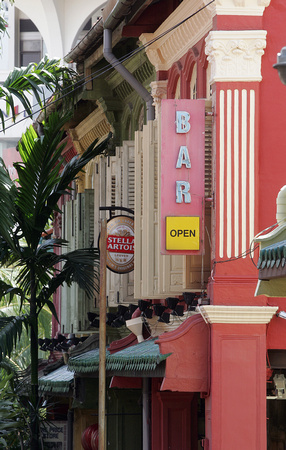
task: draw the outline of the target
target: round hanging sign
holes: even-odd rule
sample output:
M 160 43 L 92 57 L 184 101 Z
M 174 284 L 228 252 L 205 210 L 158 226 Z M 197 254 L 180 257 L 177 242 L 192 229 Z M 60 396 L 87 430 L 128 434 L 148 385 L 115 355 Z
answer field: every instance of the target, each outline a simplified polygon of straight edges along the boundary
M 127 273 L 134 270 L 134 220 L 132 217 L 120 215 L 122 216 L 117 216 L 111 219 L 107 222 L 107 267 L 112 271 L 116 273 Z

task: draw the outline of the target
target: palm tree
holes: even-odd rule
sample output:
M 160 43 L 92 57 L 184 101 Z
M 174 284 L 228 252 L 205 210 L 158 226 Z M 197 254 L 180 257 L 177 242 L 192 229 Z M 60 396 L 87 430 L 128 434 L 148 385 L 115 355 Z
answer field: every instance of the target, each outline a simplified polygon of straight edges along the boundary
M 19 268 L 15 286 L 0 281 L 0 298 L 10 295 L 11 300 L 15 294 L 21 297 L 21 305 L 29 302 L 29 313 L 16 316 L 0 317 L 0 358 L 11 354 L 16 340 L 20 337 L 24 325 L 29 328 L 31 344 L 31 385 L 30 402 L 31 450 L 37 449 L 39 436 L 38 398 L 38 316 L 43 307 L 47 306 L 56 317 L 56 313 L 51 297 L 64 282 L 69 285 L 74 281 L 89 294 L 93 296 L 96 283 L 95 273 L 99 265 L 98 250 L 94 248 L 81 249 L 64 253 L 67 242 L 61 239 L 52 239 L 42 242 L 41 236 L 54 213 L 59 211 L 58 202 L 61 196 L 69 193 L 71 183 L 90 160 L 105 150 L 109 137 L 99 145 L 93 144 L 80 156 L 76 156 L 67 164 L 61 155 L 64 147 L 62 143 L 64 124 L 69 120 L 70 115 L 61 116 L 56 111 L 50 115 L 43 128 L 43 135 L 39 136 L 32 126 L 24 133 L 18 147 L 22 162 L 14 163 L 19 179 L 13 183 L 2 160 L 0 160 L 0 267 L 10 265 Z M 63 250 L 59 253 L 54 250 L 59 247 Z
M 72 103 L 74 94 L 78 93 L 81 85 L 77 74 L 73 70 L 61 65 L 59 60 L 55 59 L 50 60 L 46 55 L 38 64 L 34 63 L 30 63 L 26 68 L 15 68 L 8 76 L 4 82 L 0 87 L 0 99 L 6 103 L 6 114 L 12 114 L 12 119 L 16 122 L 14 103 L 15 97 L 21 102 L 25 109 L 26 114 L 32 117 L 33 111 L 33 107 L 31 104 L 32 95 L 36 99 L 38 106 L 38 113 L 46 104 L 45 92 L 53 93 L 57 91 L 57 95 L 53 98 L 52 106 L 59 100 Z M 0 109 L 0 119 L 2 126 L 2 131 L 5 131 L 6 127 L 4 110 Z M 51 98 L 47 104 L 51 105 Z M 1 33 L 1 20 L 0 22 L 0 35 Z

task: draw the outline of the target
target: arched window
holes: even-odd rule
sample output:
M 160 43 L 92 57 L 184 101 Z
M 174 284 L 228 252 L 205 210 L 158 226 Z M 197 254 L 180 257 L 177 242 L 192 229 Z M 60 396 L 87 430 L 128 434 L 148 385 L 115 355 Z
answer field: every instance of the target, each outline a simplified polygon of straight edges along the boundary
M 190 82 L 190 99 L 197 99 L 197 62 L 193 67 L 193 69 Z
M 172 98 L 177 98 L 177 99 L 181 98 L 181 86 L 180 88 L 181 82 L 181 71 L 182 67 L 180 62 L 176 62 L 178 63 L 173 64 L 169 72 L 168 77 L 167 98 L 171 99 Z
M 173 98 L 177 99 L 180 99 L 181 97 L 180 87 L 181 83 L 181 78 L 179 78 L 177 82 L 175 93 L 175 97 Z
M 210 83 L 211 73 L 211 67 L 209 63 L 206 70 L 206 97 L 207 99 L 211 99 L 212 93 L 212 87 Z

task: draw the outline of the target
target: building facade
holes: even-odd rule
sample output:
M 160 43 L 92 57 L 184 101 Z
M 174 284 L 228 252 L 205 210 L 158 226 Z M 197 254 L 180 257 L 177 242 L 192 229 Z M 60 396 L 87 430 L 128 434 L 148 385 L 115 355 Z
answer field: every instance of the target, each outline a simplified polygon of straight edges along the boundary
M 193 449 L 202 448 L 215 450 L 274 449 L 286 446 L 283 397 L 279 396 L 277 377 L 285 373 L 286 323 L 276 313 L 285 308 L 283 297 L 256 296 L 258 249 L 254 248 L 257 234 L 275 224 L 275 200 L 284 180 L 285 90 L 272 66 L 276 61 L 276 55 L 285 44 L 284 28 L 286 6 L 282 0 L 215 0 L 116 1 L 109 0 L 103 10 L 102 16 L 78 45 L 65 56 L 66 63 L 74 64 L 87 83 L 78 105 L 74 121 L 66 126 L 75 150 L 80 153 L 96 137 L 101 139 L 112 129 L 113 140 L 108 157 L 100 157 L 91 164 L 78 186 L 78 195 L 91 196 L 92 218 L 87 230 L 93 226 L 95 243 L 99 234 L 99 219 L 107 214 L 101 207 L 129 208 L 134 211 L 135 225 L 134 273 L 120 275 L 107 272 L 108 307 L 115 307 L 145 299 L 154 312 L 151 318 L 143 316 L 151 337 L 155 337 L 161 355 L 167 355 L 163 372 L 133 374 L 135 378 L 150 379 L 148 394 L 151 402 L 149 422 L 153 426 L 143 429 L 143 441 L 136 442 L 137 449 Z M 197 151 L 204 152 L 202 208 L 199 249 L 168 249 L 160 242 L 165 228 L 161 215 L 163 203 L 184 203 L 182 217 L 193 216 L 192 203 L 187 195 L 176 202 L 176 184 L 173 197 L 164 198 L 162 179 L 172 173 L 163 173 L 162 158 L 173 157 L 161 129 L 175 128 L 176 116 L 166 124 L 165 106 L 169 101 L 178 111 L 187 99 L 191 104 L 204 103 L 204 148 L 188 148 L 185 143 L 178 164 L 190 168 Z M 64 327 L 56 331 L 83 333 L 87 330 L 86 316 L 89 311 L 96 312 L 97 303 L 86 303 L 77 295 L 64 292 L 58 306 Z M 137 381 L 130 381 L 131 373 L 110 371 L 121 388 L 138 388 Z M 168 298 L 176 298 L 184 307 L 183 319 L 174 325 L 171 312 Z M 155 305 L 165 306 L 165 324 L 161 327 Z M 128 340 L 109 348 L 120 352 L 132 344 Z M 191 194 L 197 195 L 194 187 L 190 175 Z M 95 381 L 97 372 L 95 365 L 91 371 Z M 272 355 L 277 359 L 271 366 Z

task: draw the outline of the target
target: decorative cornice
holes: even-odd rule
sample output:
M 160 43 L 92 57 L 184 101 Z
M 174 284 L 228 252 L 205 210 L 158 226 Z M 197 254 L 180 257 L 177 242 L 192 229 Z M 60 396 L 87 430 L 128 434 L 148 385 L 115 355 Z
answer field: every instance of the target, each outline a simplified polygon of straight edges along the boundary
M 211 10 L 213 14 L 222 15 L 239 15 L 258 16 L 262 16 L 264 11 L 265 7 L 269 6 L 271 0 L 216 0 L 216 2 L 211 4 L 206 7 Z M 209 0 L 203 0 L 205 5 L 209 3 Z
M 200 311 L 205 320 L 211 324 L 217 323 L 232 324 L 268 324 L 278 309 L 278 307 L 274 306 L 235 306 L 213 305 L 203 305 L 199 307 Z
M 82 154 L 97 138 L 100 141 L 107 137 L 108 134 L 111 130 L 111 126 L 108 121 L 102 107 L 98 101 L 97 104 L 97 109 L 87 116 L 77 127 L 68 129 L 68 133 L 72 140 L 74 148 L 78 154 Z M 85 188 L 89 187 L 91 185 L 87 179 L 88 173 L 84 172 L 79 175 L 77 180 L 78 192 L 83 193 Z
M 245 31 L 211 31 L 206 39 L 206 47 L 205 51 L 208 56 L 208 60 L 211 65 L 211 83 L 219 81 L 261 81 L 261 58 L 264 53 L 264 49 L 266 46 L 266 36 L 267 32 L 263 30 L 249 30 Z
M 191 48 L 212 29 L 212 24 L 213 12 L 207 7 L 182 24 L 176 27 L 176 25 L 200 9 L 203 5 L 201 0 L 192 0 L 194 1 L 184 0 L 179 6 L 163 23 L 154 33 L 143 33 L 140 37 L 141 42 L 145 45 L 152 40 L 155 39 L 156 41 L 150 45 L 145 50 L 150 61 L 155 67 L 156 71 L 163 70 L 169 70 L 171 66 L 183 56 Z M 157 41 L 156 38 L 164 33 L 167 33 Z M 174 27 L 173 31 L 167 32 L 167 31 Z
M 167 97 L 167 87 L 168 81 L 166 80 L 162 80 L 158 81 L 155 81 L 150 83 L 151 89 L 151 94 L 154 100 L 153 105 L 154 107 L 155 105 L 155 116 L 156 118 L 160 115 L 161 111 L 161 103 L 162 99 L 166 99 Z
M 88 148 L 96 138 L 100 140 L 106 137 L 111 129 L 111 127 L 108 121 L 101 105 L 99 101 L 97 101 L 97 109 L 90 114 L 78 125 L 74 128 L 68 129 L 69 133 L 78 152 L 81 153 Z M 75 143 L 78 141 L 80 143 L 80 147 L 77 148 Z M 81 148 L 81 151 L 78 149 Z

